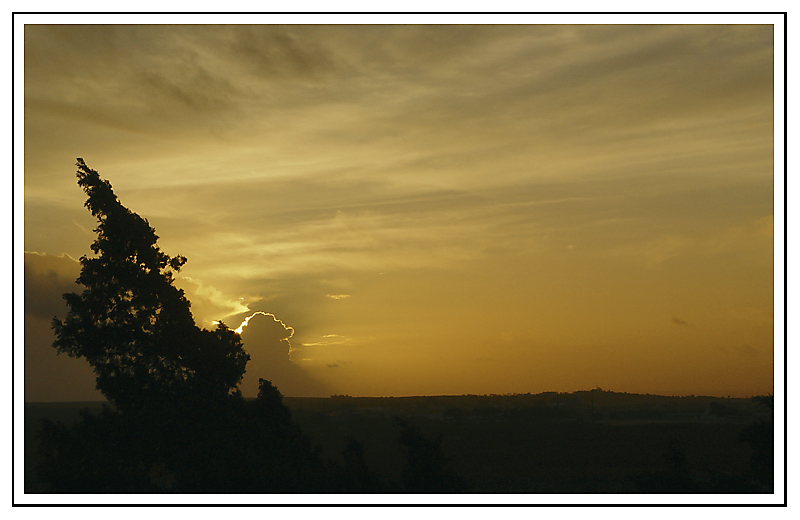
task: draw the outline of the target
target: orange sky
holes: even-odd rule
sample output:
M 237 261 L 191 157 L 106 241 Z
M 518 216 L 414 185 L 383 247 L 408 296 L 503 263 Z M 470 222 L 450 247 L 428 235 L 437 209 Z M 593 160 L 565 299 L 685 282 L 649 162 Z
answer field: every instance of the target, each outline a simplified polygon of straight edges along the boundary
M 90 253 L 94 225 L 74 176 L 76 156 L 110 181 L 122 203 L 149 220 L 165 253 L 189 257 L 177 281 L 192 302 L 196 322 L 209 328 L 218 319 L 234 328 L 260 310 L 241 333 L 251 360 L 242 388 L 254 396 L 258 377 L 271 378 L 285 395 L 400 395 L 572 391 L 591 388 L 640 393 L 748 396 L 773 392 L 774 234 L 773 27 L 769 25 L 387 25 L 249 26 L 27 25 L 24 37 L 25 398 L 30 401 L 97 399 L 92 374 L 83 361 L 54 355 L 49 319 L 67 312 L 58 295 L 75 289 L 79 256 Z

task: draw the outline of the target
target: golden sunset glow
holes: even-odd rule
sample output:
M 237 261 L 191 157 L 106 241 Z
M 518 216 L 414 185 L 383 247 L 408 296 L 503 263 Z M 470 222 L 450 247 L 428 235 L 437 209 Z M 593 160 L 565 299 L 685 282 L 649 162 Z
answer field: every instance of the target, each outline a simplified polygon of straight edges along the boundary
M 256 395 L 258 378 L 270 379 L 287 396 L 374 396 L 562 392 L 600 387 L 617 391 L 677 395 L 749 396 L 773 393 L 775 200 L 774 127 L 774 29 L 771 25 L 25 25 L 24 36 L 25 385 L 26 401 L 100 399 L 84 361 L 55 355 L 50 319 L 67 313 L 60 294 L 78 290 L 79 258 L 90 253 L 96 225 L 74 176 L 76 156 L 109 180 L 121 202 L 155 227 L 163 252 L 189 258 L 175 281 L 185 292 L 198 326 L 223 322 L 239 333 L 251 358 L 242 386 L 245 397 Z

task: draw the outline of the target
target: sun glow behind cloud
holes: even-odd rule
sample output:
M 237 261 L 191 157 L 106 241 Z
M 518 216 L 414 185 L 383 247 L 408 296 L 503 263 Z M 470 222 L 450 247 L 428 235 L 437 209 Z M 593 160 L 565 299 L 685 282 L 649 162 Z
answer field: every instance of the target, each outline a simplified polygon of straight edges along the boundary
M 257 311 L 252 314 L 246 317 L 239 326 L 234 330 L 237 334 L 241 334 L 252 318 L 258 315 L 268 316 L 272 318 L 287 330 L 289 331 L 289 335 L 287 339 L 292 337 L 294 333 L 294 329 L 288 326 L 282 321 L 273 314 L 260 311 Z

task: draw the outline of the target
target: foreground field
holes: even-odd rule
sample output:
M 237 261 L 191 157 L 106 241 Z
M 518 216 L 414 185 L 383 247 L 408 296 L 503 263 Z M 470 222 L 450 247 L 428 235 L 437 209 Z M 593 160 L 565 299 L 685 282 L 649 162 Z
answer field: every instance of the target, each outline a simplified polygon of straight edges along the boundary
M 382 482 L 397 482 L 407 456 L 398 438 L 402 425 L 408 425 L 423 438 L 439 441 L 448 469 L 461 478 L 470 493 L 714 493 L 771 492 L 768 482 L 752 480 L 753 447 L 742 439 L 742 432 L 755 422 L 766 420 L 769 414 L 749 400 L 706 398 L 668 398 L 657 396 L 637 396 L 598 391 L 572 394 L 540 394 L 536 396 L 471 396 L 392 398 L 353 398 L 342 395 L 324 399 L 285 398 L 295 420 L 326 460 L 342 461 L 348 445 L 360 445 L 367 468 Z M 80 408 L 99 410 L 100 403 L 26 403 L 26 489 L 36 493 L 36 430 L 44 417 L 68 423 L 77 419 Z

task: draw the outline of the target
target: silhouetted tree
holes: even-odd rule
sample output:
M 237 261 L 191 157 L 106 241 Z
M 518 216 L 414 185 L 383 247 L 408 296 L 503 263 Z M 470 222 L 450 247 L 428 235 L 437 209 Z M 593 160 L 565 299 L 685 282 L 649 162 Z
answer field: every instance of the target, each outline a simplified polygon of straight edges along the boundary
M 95 370 L 97 387 L 119 410 L 130 410 L 162 401 L 201 396 L 207 398 L 223 396 L 236 391 L 250 356 L 243 350 L 240 337 L 221 323 L 212 331 L 197 328 L 183 291 L 173 286 L 173 275 L 187 262 L 184 256 L 170 257 L 161 251 L 156 242 L 158 238 L 148 221 L 124 207 L 118 200 L 109 182 L 103 179 L 79 157 L 77 164 L 78 183 L 88 195 L 85 205 L 98 220 L 97 237 L 91 248 L 97 257 L 81 256 L 82 270 L 77 282 L 86 288 L 81 294 L 69 293 L 64 295 L 70 311 L 64 320 L 52 319 L 56 337 L 54 348 L 73 357 L 84 357 Z
M 70 310 L 64 321 L 54 318 L 55 348 L 71 356 L 86 358 L 95 371 L 97 387 L 115 407 L 105 407 L 99 415 L 84 413 L 72 428 L 45 420 L 41 431 L 39 475 L 47 491 L 67 493 L 188 492 L 220 493 L 231 492 L 320 492 L 327 489 L 326 474 L 317 454 L 294 422 L 277 388 L 261 378 L 258 398 L 246 402 L 238 388 L 250 356 L 244 351 L 239 335 L 222 324 L 210 331 L 196 327 L 184 292 L 173 285 L 173 275 L 186 261 L 185 256 L 169 257 L 158 248 L 155 231 L 146 220 L 121 205 L 109 184 L 78 158 L 78 183 L 88 195 L 86 206 L 98 220 L 97 237 L 91 248 L 97 257 L 82 256 L 79 283 L 86 287 L 81 294 L 64 294 Z
M 259 389 L 258 396 L 255 403 L 258 408 L 268 415 L 273 415 L 278 419 L 289 421 L 291 418 L 291 413 L 289 409 L 283 405 L 283 396 L 277 387 L 272 384 L 271 381 L 259 377 Z

